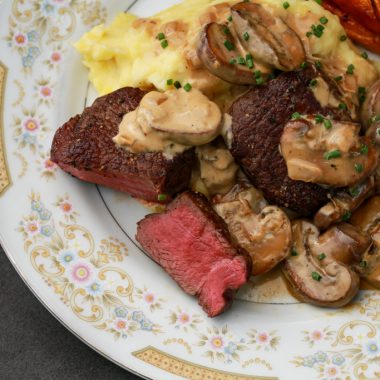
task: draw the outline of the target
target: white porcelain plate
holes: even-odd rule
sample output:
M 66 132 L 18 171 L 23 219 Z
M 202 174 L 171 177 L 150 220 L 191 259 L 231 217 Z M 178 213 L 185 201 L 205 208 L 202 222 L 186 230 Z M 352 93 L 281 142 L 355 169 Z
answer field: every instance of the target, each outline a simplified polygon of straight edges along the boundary
M 296 303 L 288 296 L 271 298 L 276 304 L 266 304 L 249 289 L 242 292 L 230 311 L 215 319 L 207 318 L 194 299 L 183 293 L 164 271 L 143 254 L 133 240 L 136 222 L 147 212 L 140 204 L 124 195 L 81 182 L 60 171 L 49 159 L 50 144 L 55 130 L 70 117 L 82 111 L 89 92 L 87 73 L 71 43 L 96 24 L 113 19 L 114 15 L 129 8 L 137 14 L 147 16 L 175 2 L 168 0 L 153 1 L 49 0 L 10 0 L 0 2 L 0 231 L 1 243 L 18 272 L 40 300 L 62 323 L 85 342 L 114 362 L 147 378 L 162 379 L 190 378 L 195 379 L 380 379 L 380 296 L 378 292 L 362 292 L 350 307 L 339 310 L 326 310 Z

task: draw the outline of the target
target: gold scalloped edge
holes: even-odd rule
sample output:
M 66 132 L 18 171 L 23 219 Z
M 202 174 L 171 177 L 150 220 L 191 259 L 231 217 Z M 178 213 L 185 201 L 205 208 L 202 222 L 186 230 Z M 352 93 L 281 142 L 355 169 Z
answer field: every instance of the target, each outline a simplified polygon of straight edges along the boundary
M 132 355 L 141 360 L 155 367 L 175 375 L 183 377 L 187 379 L 196 380 L 212 379 L 213 380 L 280 380 L 275 377 L 270 377 L 238 374 L 222 371 L 195 364 L 168 354 L 152 346 L 148 346 L 140 350 L 133 352 Z
M 9 186 L 10 186 L 11 182 L 8 168 L 6 158 L 5 150 L 4 127 L 3 114 L 4 98 L 7 68 L 0 62 L 0 197 Z

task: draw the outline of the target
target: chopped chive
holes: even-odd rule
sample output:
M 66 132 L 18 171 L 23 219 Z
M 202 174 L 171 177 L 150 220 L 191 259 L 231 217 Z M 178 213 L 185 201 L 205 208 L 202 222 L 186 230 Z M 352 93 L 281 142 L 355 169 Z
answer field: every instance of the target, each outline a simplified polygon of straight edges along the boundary
M 316 61 L 315 63 L 315 67 L 320 70 L 321 68 L 322 70 L 322 65 L 321 61 Z
M 163 202 L 161 201 L 166 201 L 167 197 L 167 195 L 165 194 L 159 194 L 158 197 L 158 201 L 159 201 Z
M 309 31 L 309 32 L 306 33 L 307 38 L 308 37 L 311 37 L 313 33 Z
M 230 15 L 227 19 L 227 21 L 231 22 L 232 20 L 232 15 Z
M 230 35 L 231 33 L 230 29 L 226 26 L 224 26 L 223 31 L 226 35 Z
M 235 49 L 235 45 L 230 41 L 229 40 L 225 40 L 224 42 L 224 46 L 226 47 L 228 51 L 231 51 Z
M 179 81 L 175 81 L 174 83 L 174 87 L 178 89 L 181 88 L 181 83 Z
M 349 211 L 345 213 L 342 217 L 342 221 L 347 222 L 349 221 L 352 215 L 353 214 Z
M 254 73 L 254 77 L 256 78 L 260 78 L 262 74 L 260 70 L 256 70 Z
M 284 2 L 283 4 L 283 8 L 286 9 L 288 9 L 290 6 L 289 2 Z
M 164 48 L 164 49 L 168 47 L 168 42 L 165 38 L 165 40 L 162 40 L 161 43 L 162 48 Z
M 312 275 L 312 279 L 319 282 L 320 280 L 321 282 L 322 276 L 317 272 L 312 272 L 311 277 Z
M 364 59 L 368 59 L 369 57 L 367 52 L 363 52 L 361 55 Z
M 339 109 L 343 110 L 347 110 L 347 105 L 344 103 L 340 103 L 339 105 Z
M 246 57 L 246 61 L 247 65 L 251 70 L 254 66 L 253 58 L 251 54 L 247 54 Z
M 166 83 L 167 83 L 168 87 L 169 86 L 173 85 L 174 82 L 173 79 L 168 79 Z
M 361 86 L 359 86 L 358 89 L 358 94 L 359 102 L 360 104 L 364 103 L 364 102 L 366 98 L 366 88 Z
M 320 5 L 322 5 L 322 0 L 313 0 Z
M 320 124 L 321 123 L 324 121 L 324 117 L 322 116 L 323 115 L 317 114 L 315 118 L 316 123 Z
M 332 150 L 334 151 L 326 152 L 323 156 L 325 160 L 329 160 L 339 158 L 341 157 L 341 154 L 340 150 Z
M 360 163 L 356 163 L 354 166 L 357 173 L 362 173 L 363 171 L 363 165 Z
M 324 119 L 323 123 L 325 128 L 328 130 L 332 128 L 332 124 L 331 120 L 327 119 Z
M 352 197 L 354 198 L 358 196 L 360 192 L 359 186 L 358 188 L 357 186 L 352 188 L 351 188 L 348 190 L 351 196 Z
M 326 254 L 324 253 L 320 253 L 322 254 L 318 255 L 318 259 L 321 261 L 325 259 L 326 258 Z
M 314 25 L 311 26 L 312 34 L 318 38 L 321 38 L 323 34 L 323 32 L 325 28 L 323 25 L 320 24 L 316 26 Z
M 369 150 L 368 146 L 365 144 L 363 144 L 360 149 L 360 153 L 363 154 L 361 155 L 368 154 Z
M 339 75 L 341 76 L 337 76 L 333 79 L 336 79 L 334 80 L 338 82 L 341 81 L 343 78 L 343 76 Z
M 308 65 L 309 64 L 305 61 L 306 62 L 304 62 L 299 66 L 303 69 L 305 69 Z
M 345 41 L 347 40 L 347 36 L 346 35 L 342 35 L 341 37 L 340 35 L 340 41 L 344 42 Z
M 244 58 L 242 57 L 238 57 L 237 59 L 237 63 L 241 65 L 246 65 L 246 62 Z
M 190 83 L 186 83 L 183 87 L 183 89 L 187 92 L 189 92 L 192 88 L 191 84 Z
M 354 72 L 355 66 L 353 64 L 349 64 L 351 65 L 348 65 L 346 72 L 347 74 L 352 75 Z
M 250 36 L 248 32 L 245 32 L 243 35 L 244 40 L 247 41 L 249 40 Z
M 236 64 L 237 62 L 237 60 L 233 58 L 234 59 L 232 59 L 228 62 L 231 64 Z
M 324 16 L 319 19 L 319 21 L 322 23 L 320 24 L 324 24 L 324 25 L 328 23 L 328 19 Z
M 301 118 L 301 114 L 298 112 L 296 112 L 292 114 L 291 118 L 292 120 L 296 120 Z
M 373 117 L 372 120 L 374 122 L 379 122 L 380 120 L 380 115 L 377 115 Z
M 291 256 L 298 256 L 298 252 L 293 248 L 291 250 Z
M 264 79 L 261 77 L 257 78 L 256 79 L 256 84 L 258 85 L 262 85 L 264 83 Z
M 362 268 L 366 268 L 368 264 L 366 260 L 362 260 L 359 264 L 360 267 Z
M 161 32 L 157 34 L 156 38 L 161 41 L 162 40 L 166 39 L 165 38 L 165 34 Z
M 316 86 L 318 82 L 317 79 L 312 79 L 310 82 L 310 86 L 313 87 L 315 87 Z

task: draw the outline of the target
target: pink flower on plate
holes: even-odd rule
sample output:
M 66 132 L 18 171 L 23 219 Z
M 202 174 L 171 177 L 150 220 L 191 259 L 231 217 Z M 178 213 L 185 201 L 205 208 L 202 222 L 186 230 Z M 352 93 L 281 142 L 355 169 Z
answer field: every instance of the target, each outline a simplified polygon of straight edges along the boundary
M 190 316 L 186 313 L 182 313 L 178 315 L 178 321 L 182 324 L 186 324 L 190 322 Z
M 24 46 L 26 45 L 28 41 L 27 40 L 27 36 L 25 34 L 21 33 L 18 33 L 14 35 L 14 40 L 16 44 L 16 45 L 20 46 Z
M 45 158 L 44 164 L 44 168 L 48 170 L 54 170 L 56 166 L 56 165 L 50 158 L 50 157 L 46 159 Z
M 84 262 L 79 262 L 81 263 L 74 264 L 71 269 L 71 277 L 74 283 L 76 283 L 80 285 L 82 285 L 86 284 L 91 280 L 93 271 L 91 267 L 88 263 Z
M 60 207 L 63 212 L 68 214 L 69 213 L 72 211 L 72 205 L 68 202 L 63 202 L 60 206 Z
M 115 328 L 120 331 L 124 331 L 128 330 L 128 326 L 126 321 L 122 319 L 116 319 L 115 322 Z
M 29 222 L 28 222 L 25 229 L 28 234 L 32 236 L 33 236 L 39 233 L 40 227 L 38 223 L 39 222 L 33 221 Z
M 219 350 L 223 348 L 224 346 L 224 342 L 222 337 L 220 336 L 215 336 L 217 337 L 213 337 L 210 341 L 210 343 L 213 349 Z
M 145 293 L 143 297 L 146 303 L 150 304 L 154 303 L 155 299 L 155 295 L 153 293 L 149 292 Z
M 53 63 L 57 63 L 61 61 L 62 57 L 61 53 L 57 51 L 56 51 L 51 54 L 50 58 Z
M 52 92 L 51 88 L 47 86 L 42 86 L 44 87 L 41 87 L 40 91 L 41 95 L 45 98 L 49 98 L 51 96 Z
M 315 341 L 318 341 L 323 339 L 323 333 L 321 331 L 317 330 L 316 330 L 311 333 L 311 339 Z
M 264 332 L 263 333 L 259 333 L 257 337 L 258 342 L 262 344 L 268 343 L 270 338 L 268 334 Z
M 33 133 L 37 131 L 40 127 L 40 125 L 39 123 L 36 119 L 32 118 L 28 118 L 24 123 L 24 127 L 27 132 L 31 132 Z

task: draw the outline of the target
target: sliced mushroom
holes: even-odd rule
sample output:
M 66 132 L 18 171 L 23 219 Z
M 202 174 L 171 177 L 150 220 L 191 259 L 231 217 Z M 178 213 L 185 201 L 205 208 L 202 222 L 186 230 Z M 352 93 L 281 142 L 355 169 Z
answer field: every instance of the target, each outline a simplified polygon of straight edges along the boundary
M 237 44 L 232 32 L 226 25 L 218 24 L 216 22 L 205 25 L 200 34 L 197 51 L 199 58 L 207 69 L 216 76 L 228 82 L 236 84 L 256 84 L 258 77 L 253 74 L 255 70 L 260 70 L 260 78 L 265 79 L 270 72 L 269 69 L 261 65 L 254 70 L 252 57 L 247 60 L 247 55 Z
M 373 172 L 378 162 L 378 153 L 368 137 L 359 136 L 361 126 L 355 123 L 333 121 L 309 115 L 299 119 L 288 122 L 281 138 L 281 150 L 287 165 L 289 177 L 295 180 L 316 183 L 333 187 L 340 187 L 353 186 L 361 182 Z
M 380 115 L 380 80 L 378 80 L 369 88 L 364 102 L 361 109 L 361 121 L 364 127 L 368 128 L 372 124 L 373 118 Z
M 366 251 L 360 263 L 356 268 L 360 275 L 364 278 L 371 284 L 380 290 L 380 196 L 375 196 L 369 200 L 359 209 L 355 213 L 352 218 L 352 223 L 370 235 L 373 243 L 370 249 Z
M 219 215 L 224 219 L 227 224 L 231 234 L 238 244 L 247 250 L 252 259 L 252 274 L 255 275 L 266 273 L 287 257 L 290 251 L 291 239 L 291 225 L 289 220 L 285 213 L 279 208 L 274 206 L 261 206 L 265 204 L 256 189 L 252 187 L 237 193 L 235 188 L 232 192 L 234 199 L 230 199 L 232 194 L 227 195 L 224 199 L 221 197 L 214 199 L 214 208 Z
M 345 305 L 351 301 L 358 291 L 360 282 L 359 276 L 345 264 L 335 259 L 334 252 L 338 251 L 344 244 L 340 238 L 336 240 L 332 237 L 340 235 L 333 232 L 324 239 L 319 234 L 319 230 L 312 223 L 302 220 L 294 221 L 292 226 L 293 236 L 293 246 L 292 255 L 284 261 L 283 271 L 297 297 L 305 302 L 325 307 L 340 307 Z M 322 249 L 326 249 L 325 253 Z
M 374 181 L 374 177 L 371 176 L 362 183 L 351 189 L 340 190 L 330 197 L 331 201 L 324 206 L 319 210 L 317 212 L 314 217 L 314 224 L 321 229 L 327 229 L 330 225 L 338 222 L 344 219 L 349 219 L 352 212 L 356 210 L 367 198 L 373 195 L 375 186 Z
M 302 63 L 306 61 L 306 55 L 304 47 L 301 40 L 295 31 L 289 27 L 283 19 L 272 14 L 265 8 L 261 4 L 248 2 L 241 2 L 231 7 L 233 25 L 241 43 L 247 51 L 251 53 L 254 58 L 274 68 L 285 71 L 291 71 L 300 67 Z

